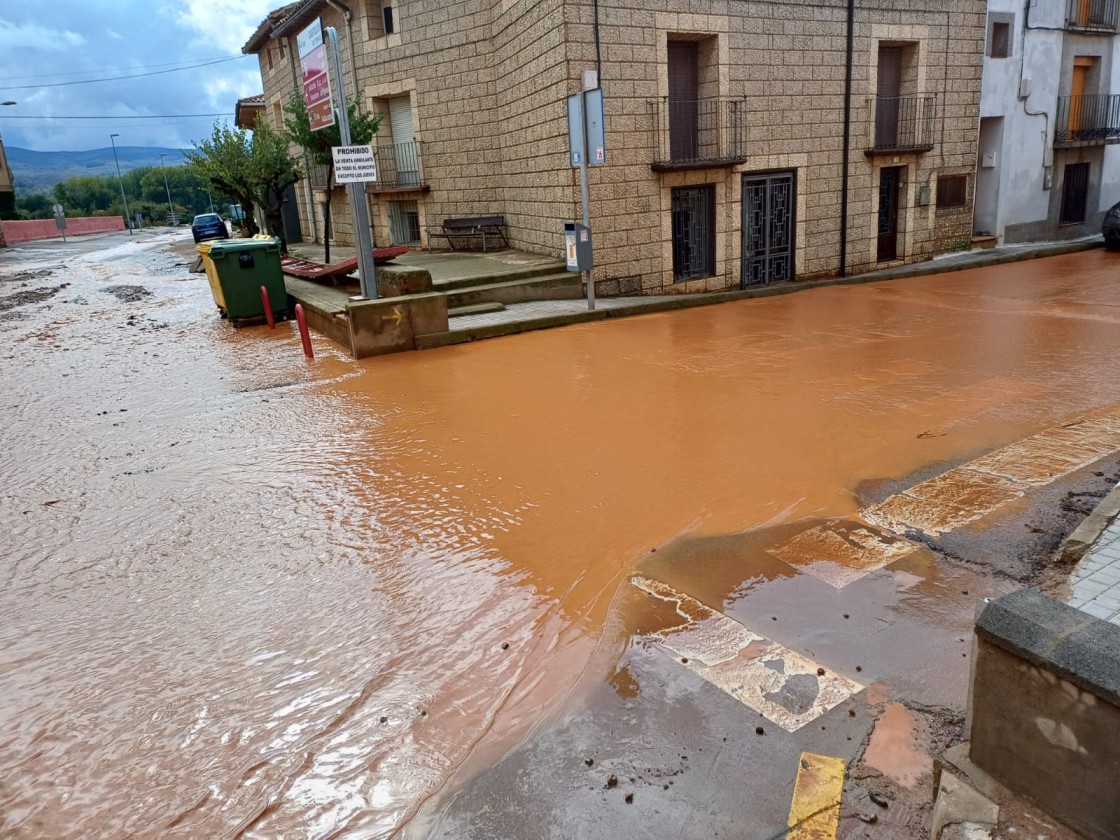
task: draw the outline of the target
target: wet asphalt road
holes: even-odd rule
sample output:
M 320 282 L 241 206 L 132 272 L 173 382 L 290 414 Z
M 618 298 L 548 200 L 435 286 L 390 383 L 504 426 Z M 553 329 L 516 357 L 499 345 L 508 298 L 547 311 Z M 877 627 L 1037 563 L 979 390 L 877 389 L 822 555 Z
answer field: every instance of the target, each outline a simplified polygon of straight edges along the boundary
M 316 363 L 304 363 L 292 325 L 236 331 L 217 318 L 204 279 L 186 273 L 190 242 L 160 233 L 24 246 L 0 252 L 0 455 L 3 475 L 0 610 L 0 833 L 18 836 L 392 836 L 505 837 L 770 837 L 783 829 L 799 753 L 807 749 L 848 759 L 851 807 L 867 807 L 861 791 L 880 788 L 897 802 L 882 830 L 915 831 L 923 819 L 922 755 L 959 732 L 967 675 L 968 632 L 978 599 L 1036 579 L 1047 549 L 1078 514 L 1061 504 L 1102 490 L 1115 473 L 1113 461 L 1082 469 L 839 588 L 804 570 L 788 550 L 804 530 L 829 528 L 926 477 L 1085 413 L 1116 406 L 1116 256 L 1102 251 L 914 280 L 840 288 L 513 337 L 464 347 L 355 363 L 318 338 Z M 815 680 L 793 675 L 770 693 L 782 710 L 818 716 L 788 733 L 672 654 L 677 611 L 634 586 L 633 576 L 653 578 L 766 641 L 862 687 L 822 710 Z M 888 716 L 895 746 L 862 753 L 874 726 Z

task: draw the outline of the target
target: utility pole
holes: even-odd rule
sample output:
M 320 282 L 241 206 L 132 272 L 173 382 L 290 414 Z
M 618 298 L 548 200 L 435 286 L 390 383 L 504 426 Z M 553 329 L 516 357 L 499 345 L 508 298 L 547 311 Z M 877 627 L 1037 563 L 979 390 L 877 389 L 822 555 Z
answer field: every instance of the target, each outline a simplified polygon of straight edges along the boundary
M 117 154 L 115 146 L 115 138 L 120 135 L 115 133 L 110 135 L 119 183 L 124 206 L 125 216 L 127 222 L 130 235 L 133 235 L 133 225 L 127 202 Z
M 178 219 L 173 206 L 164 163 L 165 153 L 160 153 L 161 163 L 161 168 L 165 185 L 169 207 L 169 212 L 168 223 L 171 225 L 178 225 Z

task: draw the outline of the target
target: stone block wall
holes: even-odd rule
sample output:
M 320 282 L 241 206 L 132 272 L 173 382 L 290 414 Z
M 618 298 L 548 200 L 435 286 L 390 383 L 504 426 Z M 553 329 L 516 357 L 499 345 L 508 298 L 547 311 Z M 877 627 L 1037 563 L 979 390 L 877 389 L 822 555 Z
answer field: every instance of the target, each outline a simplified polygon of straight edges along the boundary
M 796 273 L 801 279 L 833 275 L 839 271 L 846 27 L 846 3 L 797 4 L 771 0 L 719 0 L 670 4 L 662 0 L 620 0 L 599 6 L 599 31 L 606 118 L 607 164 L 590 168 L 591 221 L 596 243 L 596 280 L 604 293 L 705 291 L 738 287 L 741 279 L 743 173 L 796 170 Z M 592 0 L 469 0 L 451 5 L 434 0 L 398 4 L 396 33 L 380 33 L 377 3 L 352 4 L 356 79 L 364 107 L 380 107 L 389 97 L 410 96 L 426 191 L 370 197 L 376 240 L 387 243 L 387 201 L 417 200 L 422 230 L 450 216 L 505 215 L 512 247 L 560 256 L 562 221 L 580 216 L 578 172 L 569 166 L 565 99 L 580 88 L 580 72 L 597 64 Z M 976 3 L 916 1 L 857 11 L 853 73 L 847 271 L 852 274 L 880 267 L 876 253 L 879 174 L 883 166 L 904 166 L 898 261 L 914 262 L 958 246 L 970 232 L 986 9 Z M 669 172 L 651 170 L 658 139 L 657 103 L 667 95 L 667 41 L 677 38 L 700 40 L 702 95 L 743 103 L 746 162 Z M 906 44 L 913 54 L 903 74 L 907 93 L 936 97 L 933 151 L 870 156 L 879 43 Z M 671 189 L 701 183 L 715 185 L 716 270 L 714 276 L 674 283 L 672 270 Z M 937 174 L 964 173 L 969 176 L 968 205 L 951 211 L 935 207 Z M 345 197 L 339 191 L 334 215 L 338 241 L 349 235 Z M 267 98 L 272 103 L 285 81 L 261 60 Z M 928 205 L 917 202 L 922 186 L 931 193 Z
M 970 760 L 1013 792 L 1022 795 L 1083 836 L 1097 840 L 1116 837 L 1120 819 L 1120 801 L 1115 792 L 1115 778 L 1120 766 L 1120 628 L 1042 595 L 1036 590 L 1021 590 L 986 605 L 976 624 L 977 641 L 970 692 Z

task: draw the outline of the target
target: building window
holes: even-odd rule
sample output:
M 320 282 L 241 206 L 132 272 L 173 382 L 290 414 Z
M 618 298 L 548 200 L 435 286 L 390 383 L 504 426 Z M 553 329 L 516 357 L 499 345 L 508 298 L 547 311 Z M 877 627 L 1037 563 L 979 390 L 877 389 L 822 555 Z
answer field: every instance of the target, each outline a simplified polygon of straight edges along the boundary
M 701 186 L 674 188 L 672 192 L 672 204 L 671 217 L 673 260 L 673 277 L 675 282 L 715 275 L 715 185 L 703 185 Z
M 387 0 L 383 4 L 382 8 L 384 33 L 387 35 L 395 33 L 394 16 L 392 3 Z
M 989 50 L 988 55 L 993 58 L 1008 58 L 1011 54 L 1011 30 L 1010 23 L 1002 21 L 993 21 L 990 26 L 989 33 Z
M 937 184 L 937 209 L 961 208 L 967 206 L 967 193 L 968 179 L 967 175 L 947 175 L 938 177 Z
M 395 245 L 412 245 L 420 243 L 420 223 L 417 201 L 389 201 L 388 210 L 391 242 Z
M 1064 226 L 1085 223 L 1090 164 L 1085 162 L 1065 165 L 1062 191 L 1059 224 Z

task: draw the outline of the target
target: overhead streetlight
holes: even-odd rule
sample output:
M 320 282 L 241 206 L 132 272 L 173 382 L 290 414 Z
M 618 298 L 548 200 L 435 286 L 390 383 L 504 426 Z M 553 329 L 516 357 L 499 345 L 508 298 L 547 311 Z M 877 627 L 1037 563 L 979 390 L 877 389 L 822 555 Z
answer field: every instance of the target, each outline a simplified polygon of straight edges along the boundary
M 169 207 L 169 224 L 177 224 L 178 220 L 175 213 L 173 206 L 164 163 L 165 153 L 160 153 L 161 163 L 161 169 L 163 173 L 163 177 L 165 182 L 165 188 L 167 195 Z
M 127 202 L 116 149 L 115 146 L 115 138 L 120 135 L 115 133 L 110 135 L 116 167 L 122 198 L 124 205 L 125 215 L 128 225 L 130 236 L 133 235 L 133 224 Z

